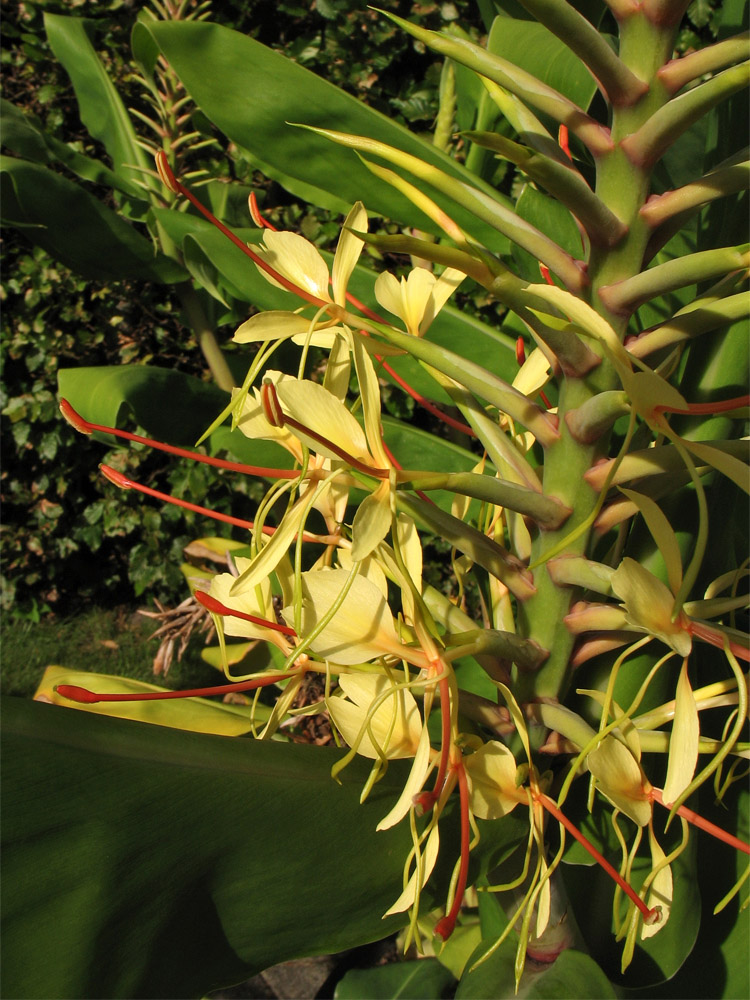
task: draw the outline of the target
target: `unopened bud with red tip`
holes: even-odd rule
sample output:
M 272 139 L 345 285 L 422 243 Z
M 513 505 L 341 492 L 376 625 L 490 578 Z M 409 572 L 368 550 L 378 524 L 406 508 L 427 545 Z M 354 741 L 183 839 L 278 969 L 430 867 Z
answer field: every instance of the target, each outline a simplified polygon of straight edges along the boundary
M 543 278 L 548 285 L 554 285 L 554 282 L 552 278 L 548 267 L 544 264 L 540 262 L 539 267 L 540 272 Z

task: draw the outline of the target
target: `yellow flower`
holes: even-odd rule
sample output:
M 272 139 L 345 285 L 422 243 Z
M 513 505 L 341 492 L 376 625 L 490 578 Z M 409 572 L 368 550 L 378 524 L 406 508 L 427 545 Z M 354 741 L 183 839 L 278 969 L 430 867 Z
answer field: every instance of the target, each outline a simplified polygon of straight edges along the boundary
M 376 280 L 374 288 L 376 298 L 383 308 L 402 319 L 408 332 L 414 336 L 423 336 L 444 304 L 466 275 L 455 268 L 446 268 L 438 278 L 431 270 L 418 267 L 412 270 L 406 278 L 397 279 L 391 272 L 381 273 Z

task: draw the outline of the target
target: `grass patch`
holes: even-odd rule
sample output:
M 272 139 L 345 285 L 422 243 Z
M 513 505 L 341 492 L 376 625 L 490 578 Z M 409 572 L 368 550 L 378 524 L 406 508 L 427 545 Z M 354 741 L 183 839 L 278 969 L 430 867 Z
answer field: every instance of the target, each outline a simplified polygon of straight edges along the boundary
M 12 621 L 6 616 L 0 627 L 1 658 L 0 677 L 3 695 L 29 697 L 33 695 L 47 666 L 60 665 L 73 669 L 129 677 L 171 688 L 190 688 L 222 682 L 217 672 L 199 657 L 204 642 L 200 636 L 190 643 L 181 663 L 173 662 L 166 679 L 154 676 L 152 665 L 159 641 L 147 639 L 158 624 L 137 614 L 133 608 L 123 607 L 112 609 L 93 607 L 73 618 L 35 623 Z

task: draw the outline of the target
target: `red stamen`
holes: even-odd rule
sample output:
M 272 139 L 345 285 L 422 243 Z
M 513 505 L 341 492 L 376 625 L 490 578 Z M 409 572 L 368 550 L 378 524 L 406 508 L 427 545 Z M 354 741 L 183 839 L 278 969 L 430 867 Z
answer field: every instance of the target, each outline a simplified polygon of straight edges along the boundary
M 208 210 L 191 191 L 179 182 L 169 166 L 166 155 L 162 150 L 156 153 L 157 171 L 164 182 L 174 193 L 179 193 L 188 199 L 195 208 L 229 239 L 262 270 L 289 291 L 318 307 L 327 306 L 331 304 L 314 296 L 306 290 L 296 285 L 269 265 L 266 261 L 233 233 Z
M 161 501 L 175 505 L 213 519 L 241 528 L 252 531 L 255 527 L 254 522 L 248 521 L 215 511 L 209 509 L 175 497 L 131 480 L 119 472 L 104 464 L 100 464 L 99 469 L 107 479 L 120 488 L 125 489 L 132 489 L 155 498 Z M 335 544 L 333 536 L 319 535 L 303 531 L 302 535 L 303 541 L 325 544 Z M 265 524 L 262 529 L 262 533 L 269 536 L 274 534 L 277 529 Z
M 391 377 L 402 388 L 420 405 L 443 423 L 471 437 L 476 437 L 475 433 L 470 426 L 450 416 L 415 390 L 404 380 L 399 376 L 391 366 L 380 357 L 375 358 L 381 363 L 383 368 Z
M 463 763 L 459 760 L 454 766 L 458 779 L 460 802 L 461 824 L 461 856 L 455 894 L 450 911 L 437 924 L 434 932 L 445 941 L 450 937 L 454 930 L 456 921 L 462 904 L 467 882 L 469 863 L 470 845 L 469 794 L 467 777 Z
M 253 221 L 259 228 L 266 228 L 275 231 L 279 230 L 266 220 L 260 212 L 254 191 L 251 191 L 248 201 L 250 214 Z
M 558 143 L 561 148 L 568 158 L 572 160 L 569 145 L 569 132 L 567 126 L 561 124 L 558 131 Z
M 661 915 L 661 907 L 657 906 L 650 910 L 632 888 L 581 832 L 574 825 L 560 810 L 555 802 L 543 793 L 535 793 L 534 798 L 544 808 L 584 847 L 604 870 L 620 887 L 628 896 L 643 916 L 645 923 L 649 925 L 659 922 Z
M 681 408 L 671 407 L 667 405 L 658 405 L 653 408 L 655 412 L 669 412 L 679 414 L 689 414 L 694 415 L 713 414 L 730 411 L 750 406 L 750 395 L 747 395 L 726 400 L 714 402 L 688 404 L 686 409 Z
M 675 812 L 688 822 L 719 840 L 733 847 L 743 853 L 750 855 L 750 845 L 732 834 L 724 830 L 685 806 L 681 804 Z M 650 794 L 652 799 L 669 810 L 670 804 L 663 802 L 662 791 L 656 788 L 652 788 Z
M 61 696 L 78 703 L 91 704 L 102 702 L 122 702 L 160 700 L 194 697 L 205 697 L 251 690 L 261 687 L 268 686 L 296 675 L 299 671 L 282 674 L 267 675 L 241 682 L 189 690 L 175 691 L 131 693 L 112 694 L 108 693 L 97 693 L 75 685 L 58 685 L 53 689 Z
M 132 489 L 160 500 L 183 508 L 213 519 L 252 531 L 254 527 L 253 522 L 210 510 L 206 508 L 178 498 L 130 480 L 121 473 L 102 463 L 99 467 L 103 475 L 117 486 L 123 489 Z M 264 526 L 264 533 L 271 533 L 274 529 L 267 530 Z
M 750 649 L 729 638 L 719 631 L 704 623 L 689 619 L 684 629 L 691 635 L 720 649 L 724 649 L 725 641 L 734 656 L 750 663 Z
M 550 285 L 554 286 L 554 282 L 552 278 L 548 267 L 544 263 L 539 262 L 539 269 L 542 276 L 546 283 Z
M 207 593 L 202 591 L 196 590 L 194 594 L 196 601 L 213 613 L 220 615 L 238 618 L 279 632 L 288 636 L 296 637 L 296 631 L 291 627 L 267 620 L 261 617 L 229 608 Z
M 524 342 L 523 337 L 519 335 L 516 341 L 515 349 L 516 359 L 518 366 L 521 367 L 524 363 L 526 359 Z
M 107 433 L 134 442 L 146 445 L 154 449 L 216 467 L 245 474 L 276 479 L 296 479 L 299 473 L 292 470 L 283 470 L 253 466 L 205 455 L 112 427 L 91 423 L 78 414 L 67 400 L 60 399 L 60 410 L 67 421 L 78 431 L 85 434 L 96 432 Z

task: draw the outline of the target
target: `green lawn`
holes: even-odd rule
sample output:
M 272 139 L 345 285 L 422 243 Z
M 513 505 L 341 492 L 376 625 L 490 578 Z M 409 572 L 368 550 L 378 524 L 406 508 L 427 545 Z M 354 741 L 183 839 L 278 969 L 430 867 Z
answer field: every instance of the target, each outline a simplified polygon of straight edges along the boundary
M 93 607 L 73 619 L 44 621 L 38 623 L 13 621 L 6 615 L 0 626 L 0 684 L 4 695 L 32 696 L 48 665 L 60 665 L 75 669 L 126 676 L 174 688 L 186 688 L 219 682 L 216 671 L 199 658 L 204 638 L 198 635 L 192 639 L 180 663 L 173 662 L 166 679 L 153 676 L 152 664 L 160 641 L 148 638 L 160 623 L 137 614 L 134 608 L 122 607 L 111 609 Z

